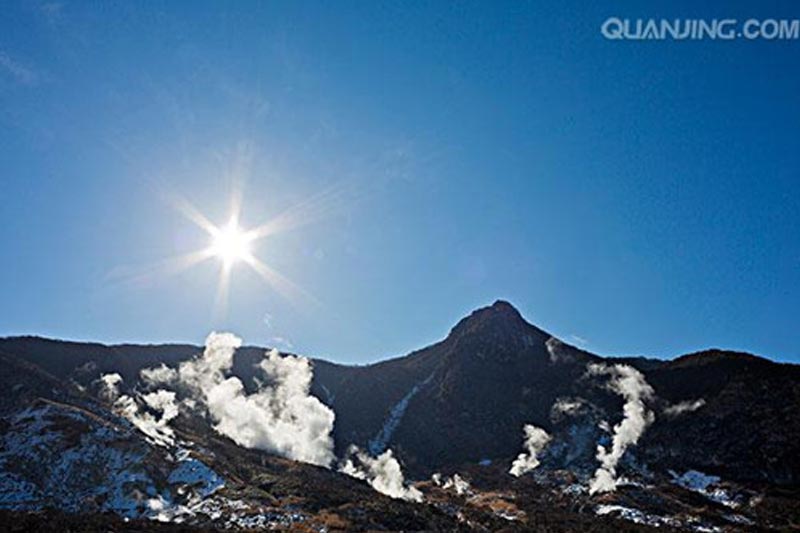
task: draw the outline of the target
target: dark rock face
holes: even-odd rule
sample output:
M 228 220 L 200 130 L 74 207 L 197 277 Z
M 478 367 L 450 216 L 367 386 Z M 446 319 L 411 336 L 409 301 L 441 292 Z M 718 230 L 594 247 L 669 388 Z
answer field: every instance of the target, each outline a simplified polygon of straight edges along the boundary
M 444 341 L 402 358 L 359 369 L 357 379 L 329 380 L 327 387 L 336 394 L 333 406 L 337 413 L 337 441 L 353 440 L 364 443 L 375 436 L 392 417 L 391 410 L 416 388 L 391 436 L 391 445 L 403 454 L 410 466 L 425 471 L 449 464 L 476 463 L 484 458 L 512 457 L 519 451 L 522 439 L 522 423 L 533 423 L 548 429 L 550 409 L 557 396 L 571 390 L 571 385 L 584 372 L 585 362 L 594 358 L 576 351 L 575 361 L 566 364 L 554 363 L 546 345 L 550 335 L 524 321 L 520 314 L 507 302 L 498 302 L 491 306 L 477 311 L 457 324 Z M 359 406 L 368 406 L 372 412 L 368 418 L 358 412 Z M 325 384 L 327 376 L 321 371 L 317 377 Z M 336 372 L 348 374 L 350 369 L 339 367 Z
M 646 374 L 661 397 L 675 403 L 689 399 L 703 399 L 705 403 L 694 411 L 672 416 L 664 415 L 645 436 L 643 448 L 646 457 L 655 464 L 667 466 L 679 464 L 710 472 L 715 472 L 733 479 L 789 484 L 800 484 L 800 366 L 779 364 L 747 354 L 715 350 L 684 356 Z

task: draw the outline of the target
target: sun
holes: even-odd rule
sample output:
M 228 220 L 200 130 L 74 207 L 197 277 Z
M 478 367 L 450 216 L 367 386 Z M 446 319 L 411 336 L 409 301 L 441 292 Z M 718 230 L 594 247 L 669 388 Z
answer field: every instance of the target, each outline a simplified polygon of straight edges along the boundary
M 238 226 L 238 222 L 232 218 L 226 226 L 215 228 L 212 232 L 212 238 L 210 249 L 212 254 L 222 260 L 225 265 L 229 267 L 240 261 L 249 261 L 251 257 L 251 244 L 254 239 L 249 232 L 243 230 Z
M 231 197 L 231 209 L 227 223 L 220 225 L 213 224 L 206 216 L 187 200 L 179 196 L 173 198 L 174 207 L 189 220 L 206 232 L 209 238 L 208 244 L 203 248 L 169 258 L 152 267 L 149 271 L 134 278 L 143 281 L 161 273 L 166 275 L 178 273 L 211 259 L 217 259 L 220 265 L 217 286 L 217 294 L 215 312 L 216 316 L 225 316 L 231 276 L 237 263 L 243 263 L 253 271 L 282 296 L 292 303 L 318 305 L 318 300 L 268 264 L 256 257 L 255 244 L 261 240 L 311 220 L 319 200 L 312 204 L 301 203 L 258 226 L 243 229 L 239 224 L 241 194 L 237 192 Z

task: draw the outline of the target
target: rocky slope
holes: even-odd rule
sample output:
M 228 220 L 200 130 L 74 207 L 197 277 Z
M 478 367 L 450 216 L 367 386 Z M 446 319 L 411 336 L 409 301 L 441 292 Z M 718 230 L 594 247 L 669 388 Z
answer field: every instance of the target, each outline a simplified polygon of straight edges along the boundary
M 197 527 L 271 528 L 310 531 L 409 530 L 446 531 L 647 529 L 730 530 L 791 527 L 799 522 L 800 446 L 800 368 L 745 354 L 712 350 L 665 361 L 644 358 L 606 359 L 564 343 L 526 321 L 509 303 L 500 301 L 461 320 L 441 342 L 399 358 L 357 368 L 314 359 L 311 393 L 335 412 L 334 451 L 340 461 L 355 444 L 375 458 L 390 448 L 418 492 L 422 504 L 387 498 L 356 478 L 239 446 L 213 429 L 205 414 L 184 409 L 168 424 L 175 437 L 165 444 L 120 414 L 119 405 L 103 395 L 101 376 L 118 372 L 120 393 L 142 393 L 141 370 L 166 365 L 171 370 L 203 349 L 187 345 L 136 346 L 73 343 L 29 337 L 0 339 L 0 384 L 8 393 L 0 397 L 0 487 L 0 524 L 44 524 L 62 512 L 90 513 L 97 528 L 138 527 L 142 520 L 160 520 Z M 264 358 L 264 348 L 245 347 L 237 349 L 230 374 L 241 378 L 245 391 L 256 391 L 261 385 L 258 365 Z M 547 437 L 533 458 L 534 470 L 517 478 L 508 469 L 523 447 L 523 429 L 530 424 Z M 621 441 L 625 442 L 609 471 L 615 482 L 611 491 L 587 492 L 597 477 L 599 445 L 613 455 Z

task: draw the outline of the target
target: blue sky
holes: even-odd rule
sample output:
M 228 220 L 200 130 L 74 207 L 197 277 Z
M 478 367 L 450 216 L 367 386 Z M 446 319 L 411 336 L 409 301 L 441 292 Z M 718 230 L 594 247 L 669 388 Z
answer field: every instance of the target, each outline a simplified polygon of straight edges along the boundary
M 601 354 L 643 354 L 666 357 L 712 346 L 750 351 L 781 360 L 800 361 L 800 41 L 617 42 L 603 39 L 599 27 L 607 17 L 663 17 L 800 18 L 797 3 L 698 3 L 574 2 L 414 2 L 108 3 L 24 1 L 4 3 L 0 17 L 0 245 L 2 249 L 0 335 L 28 334 L 113 342 L 201 341 L 211 329 L 233 330 L 251 344 L 290 343 L 295 352 L 359 363 L 402 354 L 443 337 L 461 316 L 500 297 L 510 300 L 535 324 Z M 243 189 L 242 225 L 256 226 L 287 210 L 298 225 L 256 243 L 254 254 L 311 296 L 304 301 L 286 298 L 242 264 L 234 265 L 226 313 L 215 303 L 219 261 L 213 259 L 180 273 L 158 272 L 155 263 L 206 246 L 209 237 L 177 211 L 171 198 L 180 195 L 218 224 L 227 219 L 233 184 Z

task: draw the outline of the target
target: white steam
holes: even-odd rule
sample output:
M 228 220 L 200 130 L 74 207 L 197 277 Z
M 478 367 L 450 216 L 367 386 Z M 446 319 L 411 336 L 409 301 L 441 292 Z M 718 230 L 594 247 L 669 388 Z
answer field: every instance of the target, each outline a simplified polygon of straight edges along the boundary
M 586 403 L 584 399 L 577 397 L 574 398 L 562 397 L 556 400 L 551 409 L 551 417 L 556 418 L 560 418 L 566 416 L 573 416 L 579 413 Z
M 353 444 L 348 451 L 349 456 L 340 467 L 339 471 L 353 477 L 367 481 L 377 491 L 394 498 L 417 502 L 422 502 L 423 494 L 415 487 L 406 485 L 400 464 L 394 456 L 390 448 L 376 457 L 372 457 Z
M 248 394 L 239 378 L 226 376 L 232 367 L 235 350 L 241 346 L 241 339 L 229 333 L 211 333 L 207 338 L 204 352 L 201 356 L 181 363 L 176 371 L 164 366 L 141 371 L 142 378 L 150 384 L 172 383 L 188 391 L 189 397 L 183 403 L 188 406 L 194 401 L 204 406 L 214 424 L 214 429 L 244 447 L 262 449 L 291 459 L 328 467 L 334 459 L 332 433 L 335 413 L 309 393 L 313 373 L 310 362 L 304 357 L 282 356 L 275 350 L 269 351 L 259 365 L 266 379 L 255 393 Z
M 160 446 L 170 446 L 174 444 L 174 431 L 169 427 L 168 423 L 180 413 L 175 400 L 175 393 L 171 391 L 161 390 L 143 395 L 132 396 L 128 395 L 119 396 L 119 385 L 122 381 L 122 377 L 118 373 L 102 375 L 100 379 L 102 387 L 101 394 L 108 399 L 114 401 L 114 407 L 117 412 L 128 420 L 151 440 Z M 140 407 L 141 402 L 148 408 L 143 411 Z M 152 412 L 161 413 L 155 417 Z
M 550 362 L 556 364 L 554 363 L 570 362 L 570 359 L 564 348 L 564 343 L 559 339 L 551 336 L 546 342 L 546 348 L 549 354 Z
M 217 422 L 215 429 L 231 438 L 242 446 L 267 450 L 300 461 L 326 466 L 334 459 L 331 434 L 335 416 L 332 410 L 308 393 L 312 377 L 311 367 L 307 359 L 293 356 L 282 357 L 274 349 L 259 365 L 274 385 L 263 387 L 254 394 L 247 395 L 240 380 L 234 377 L 222 381 L 207 392 L 206 399 L 210 414 Z
M 175 401 L 176 394 L 174 392 L 161 389 L 157 391 L 142 396 L 143 402 L 150 408 L 163 414 L 161 418 L 165 424 L 179 415 L 179 411 L 178 406 Z
M 586 373 L 591 376 L 610 376 L 606 387 L 625 399 L 623 420 L 613 427 L 614 432 L 611 449 L 598 444 L 597 457 L 601 465 L 596 471 L 589 487 L 590 493 L 615 491 L 617 483 L 616 470 L 618 463 L 629 446 L 636 444 L 645 430 L 654 421 L 654 415 L 645 405 L 644 401 L 652 397 L 654 392 L 641 373 L 632 367 L 624 364 L 607 365 L 603 364 L 589 364 Z
M 457 495 L 462 495 L 467 494 L 470 490 L 470 483 L 464 479 L 456 472 L 452 477 L 447 477 L 443 478 L 441 473 L 434 473 L 431 478 L 432 482 L 445 490 L 449 490 L 451 489 L 455 491 Z
M 159 367 L 153 368 L 145 368 L 140 371 L 140 375 L 143 381 L 148 385 L 163 384 L 173 382 L 177 377 L 177 372 L 171 368 L 162 363 Z
M 525 439 L 524 444 L 526 451 L 519 454 L 513 463 L 509 473 L 514 476 L 518 477 L 538 467 L 540 463 L 538 456 L 551 440 L 551 437 L 546 431 L 531 424 L 526 424 L 524 427 Z
M 695 411 L 705 405 L 706 403 L 705 399 L 699 398 L 701 399 L 683 401 L 669 406 L 664 409 L 664 414 L 671 417 L 678 416 L 685 413 Z
M 111 401 L 116 400 L 119 396 L 119 385 L 122 381 L 121 375 L 117 373 L 113 373 L 109 374 L 105 374 L 100 377 L 100 382 L 101 388 L 100 392 L 103 397 Z

